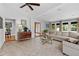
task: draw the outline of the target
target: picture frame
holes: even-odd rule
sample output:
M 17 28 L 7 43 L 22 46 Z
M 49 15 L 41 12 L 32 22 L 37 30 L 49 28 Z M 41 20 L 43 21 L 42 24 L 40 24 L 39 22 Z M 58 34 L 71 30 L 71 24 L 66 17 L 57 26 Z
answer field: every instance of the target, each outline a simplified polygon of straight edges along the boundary
M 12 27 L 12 23 L 10 22 L 5 22 L 5 27 L 7 28 L 11 28 Z
M 24 27 L 28 26 L 27 25 L 26 21 L 27 22 L 26 20 L 21 20 L 21 25 Z

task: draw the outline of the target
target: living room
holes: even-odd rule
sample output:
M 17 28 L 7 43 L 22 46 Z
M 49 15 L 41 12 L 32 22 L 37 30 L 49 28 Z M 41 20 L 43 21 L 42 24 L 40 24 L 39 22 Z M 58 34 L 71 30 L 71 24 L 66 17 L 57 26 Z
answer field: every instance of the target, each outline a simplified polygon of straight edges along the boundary
M 79 42 L 79 12 L 78 13 L 79 9 L 79 3 L 35 3 L 37 4 L 32 3 L 28 4 L 29 3 L 0 3 L 0 19 L 1 23 L 0 28 L 0 55 L 5 56 L 16 56 L 20 55 L 27 56 L 27 55 L 30 56 L 67 56 L 65 55 L 73 56 L 77 56 L 79 55 L 79 51 L 77 50 L 79 50 L 78 46 Z M 14 37 L 15 40 L 11 41 L 11 37 L 14 35 L 15 39 Z M 8 42 L 5 41 L 6 37 L 8 37 Z M 9 26 L 8 31 L 6 28 L 7 25 Z M 45 32 L 43 33 L 47 36 L 44 37 L 42 32 Z M 28 37 L 30 37 L 30 40 L 25 39 Z M 30 8 L 29 6 L 32 5 L 31 7 L 33 8 Z M 10 41 L 9 39 L 10 37 Z M 17 48 L 17 52 L 16 50 Z M 35 6 L 36 5 L 38 6 Z M 6 29 L 6 32 L 5 30 Z M 46 37 L 48 38 L 45 38 Z M 52 44 L 49 44 L 50 43 Z
M 52 35 L 53 39 L 62 43 L 62 50 L 61 50 L 63 53 L 64 54 L 72 56 L 75 55 L 73 56 L 77 56 L 79 52 L 77 50 L 79 49 L 77 48 L 78 46 L 79 41 L 78 43 L 79 38 L 78 40 L 79 35 L 78 30 L 79 30 L 78 27 L 79 29 L 78 24 L 78 18 L 73 18 L 75 19 L 69 19 L 61 21 L 50 22 L 49 25 L 50 23 L 49 28 L 48 32 L 49 30 L 51 37 Z M 71 51 L 72 51 L 72 52 L 71 53 Z

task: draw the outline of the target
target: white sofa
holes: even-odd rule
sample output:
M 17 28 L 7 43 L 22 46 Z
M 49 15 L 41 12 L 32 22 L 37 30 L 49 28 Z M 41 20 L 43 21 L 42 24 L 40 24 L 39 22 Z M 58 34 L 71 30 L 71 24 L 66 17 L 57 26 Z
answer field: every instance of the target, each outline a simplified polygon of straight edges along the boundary
M 52 35 L 53 39 L 60 41 L 62 41 L 66 39 L 68 39 L 69 33 L 67 32 L 52 32 L 51 37 Z
M 63 47 L 62 52 L 67 55 L 72 56 L 79 56 L 79 45 L 77 44 L 72 43 L 65 41 L 61 42 L 63 43 Z
M 62 42 L 62 53 L 63 53 L 70 56 L 79 56 L 79 43 L 78 45 L 79 41 L 79 33 L 75 32 L 56 32 L 52 34 L 53 39 L 57 40 Z
M 53 39 L 60 41 L 62 41 L 72 38 L 79 39 L 79 33 L 71 32 L 52 32 L 51 37 L 52 35 Z

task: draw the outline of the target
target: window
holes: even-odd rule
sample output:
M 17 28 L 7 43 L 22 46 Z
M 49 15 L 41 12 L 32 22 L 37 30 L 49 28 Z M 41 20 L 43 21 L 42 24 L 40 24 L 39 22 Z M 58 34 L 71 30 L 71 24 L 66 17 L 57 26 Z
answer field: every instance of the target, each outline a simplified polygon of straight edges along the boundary
M 60 31 L 60 23 L 57 23 L 56 26 L 56 30 L 59 31 Z
M 64 23 L 63 24 L 63 31 L 68 31 L 68 22 Z
M 55 24 L 52 24 L 52 30 L 55 30 Z
M 77 22 L 71 22 L 71 31 L 77 31 Z

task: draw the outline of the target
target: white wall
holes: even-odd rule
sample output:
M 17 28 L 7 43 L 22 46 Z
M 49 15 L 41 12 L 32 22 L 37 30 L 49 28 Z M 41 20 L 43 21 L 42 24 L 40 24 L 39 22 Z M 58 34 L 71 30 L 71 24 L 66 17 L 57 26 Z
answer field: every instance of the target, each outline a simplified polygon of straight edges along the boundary
M 0 49 L 4 43 L 5 39 L 5 31 L 4 28 L 5 30 L 5 26 L 4 23 L 5 25 L 5 20 L 3 18 L 3 29 L 0 29 Z
M 41 24 L 41 28 L 42 32 L 44 29 L 48 29 L 47 24 L 49 27 L 49 22 L 41 21 L 40 20 Z

